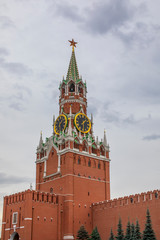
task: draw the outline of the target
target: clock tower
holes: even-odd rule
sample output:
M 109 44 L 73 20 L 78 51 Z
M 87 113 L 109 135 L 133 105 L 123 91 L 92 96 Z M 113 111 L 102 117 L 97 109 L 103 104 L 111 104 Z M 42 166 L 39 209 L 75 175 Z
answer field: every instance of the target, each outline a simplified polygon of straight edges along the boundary
M 72 53 L 66 78 L 63 78 L 59 86 L 60 95 L 59 98 L 59 115 L 56 119 L 53 116 L 53 135 L 43 141 L 41 133 L 39 144 L 37 148 L 36 169 L 36 190 L 53 193 L 62 198 L 61 208 L 58 226 L 60 233 L 60 239 L 76 239 L 76 234 L 82 224 L 88 230 L 90 234 L 92 230 L 92 216 L 91 203 L 110 199 L 110 183 L 109 166 L 110 162 L 109 155 L 109 146 L 106 139 L 106 134 L 104 131 L 104 138 L 100 142 L 93 134 L 93 118 L 91 115 L 91 120 L 87 115 L 87 100 L 86 96 L 87 92 L 87 88 L 86 84 L 79 75 L 75 54 L 75 48 L 77 43 L 73 41 L 69 41 L 72 48 Z

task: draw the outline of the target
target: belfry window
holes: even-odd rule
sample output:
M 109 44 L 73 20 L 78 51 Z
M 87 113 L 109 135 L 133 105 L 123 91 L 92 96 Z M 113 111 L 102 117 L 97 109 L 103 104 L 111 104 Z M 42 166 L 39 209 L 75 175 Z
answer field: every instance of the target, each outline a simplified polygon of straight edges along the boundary
M 75 92 L 75 86 L 73 82 L 70 86 L 69 91 L 71 92 Z

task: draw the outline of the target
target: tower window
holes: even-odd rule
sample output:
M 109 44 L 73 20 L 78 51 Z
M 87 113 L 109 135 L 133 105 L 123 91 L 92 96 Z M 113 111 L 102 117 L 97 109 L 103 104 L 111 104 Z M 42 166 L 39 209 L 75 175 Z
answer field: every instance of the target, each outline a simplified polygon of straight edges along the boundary
M 73 82 L 70 86 L 69 92 L 70 91 L 71 92 L 75 92 L 75 86 Z
M 79 166 L 81 164 L 81 160 L 79 156 L 78 161 Z
M 12 224 L 17 224 L 18 213 L 16 212 L 13 213 Z
M 98 164 L 98 169 L 102 168 L 101 167 L 100 161 Z
M 50 188 L 50 193 L 53 194 L 53 188 Z
M 88 167 L 91 167 L 91 160 L 89 159 L 88 163 Z

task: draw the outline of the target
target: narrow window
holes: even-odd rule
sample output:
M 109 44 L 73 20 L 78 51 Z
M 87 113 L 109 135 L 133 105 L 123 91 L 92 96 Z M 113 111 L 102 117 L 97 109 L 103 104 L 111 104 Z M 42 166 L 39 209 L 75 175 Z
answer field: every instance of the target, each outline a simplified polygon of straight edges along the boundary
M 12 224 L 17 224 L 17 222 L 18 212 L 15 212 L 13 213 Z

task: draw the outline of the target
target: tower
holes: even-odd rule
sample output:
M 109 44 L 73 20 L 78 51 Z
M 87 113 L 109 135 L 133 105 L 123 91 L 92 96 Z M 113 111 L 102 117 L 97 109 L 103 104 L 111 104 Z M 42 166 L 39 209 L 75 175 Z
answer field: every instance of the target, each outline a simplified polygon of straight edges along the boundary
M 109 147 L 106 138 L 106 134 L 104 131 L 104 139 L 100 142 L 93 136 L 93 117 L 87 117 L 87 97 L 86 99 L 87 88 L 86 84 L 79 75 L 75 54 L 75 48 L 77 43 L 73 40 L 69 42 L 72 47 L 72 52 L 67 74 L 66 79 L 63 78 L 59 86 L 60 93 L 59 100 L 59 115 L 55 121 L 55 117 L 53 117 L 53 135 L 43 142 L 41 133 L 39 144 L 37 148 L 36 171 L 36 190 L 48 192 L 63 196 L 63 209 L 61 212 L 61 236 L 65 239 L 75 239 L 77 231 L 83 223 L 90 233 L 92 229 L 92 218 L 91 203 L 94 202 L 108 200 L 110 199 L 109 154 Z

